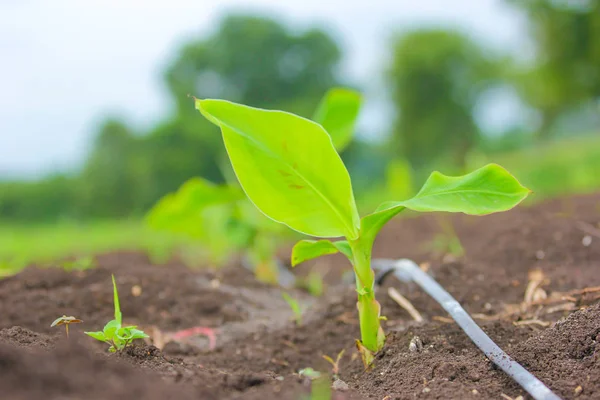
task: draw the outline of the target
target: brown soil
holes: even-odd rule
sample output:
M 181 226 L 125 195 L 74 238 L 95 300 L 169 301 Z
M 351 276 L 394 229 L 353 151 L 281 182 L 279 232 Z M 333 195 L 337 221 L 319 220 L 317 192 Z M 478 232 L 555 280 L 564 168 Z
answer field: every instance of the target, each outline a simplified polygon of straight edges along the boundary
M 310 394 L 310 382 L 296 373 L 307 366 L 326 373 L 331 370 L 321 355 L 335 356 L 343 349 L 340 376 L 349 390 L 333 392 L 337 399 L 469 399 L 500 399 L 502 394 L 515 398 L 528 395 L 489 362 L 435 302 L 414 285 L 388 279 L 378 293 L 389 334 L 385 349 L 378 354 L 373 368 L 365 372 L 353 346 L 359 335 L 352 283 L 341 283 L 340 276 L 349 267 L 342 257 L 331 256 L 300 267 L 299 274 L 314 268 L 324 272 L 329 286 L 324 297 L 316 300 L 299 290 L 290 291 L 308 309 L 299 328 L 292 321 L 292 313 L 281 297 L 281 290 L 257 283 L 243 267 L 220 271 L 190 270 L 175 262 L 154 267 L 145 256 L 134 253 L 118 253 L 99 256 L 97 269 L 73 272 L 32 267 L 15 276 L 0 281 L 0 391 L 6 399 L 98 399 L 102 398 L 185 399 L 300 399 Z M 376 257 L 412 258 L 428 271 L 473 314 L 484 330 L 514 358 L 565 399 L 600 399 L 600 369 L 596 354 L 600 349 L 600 292 L 579 290 L 600 285 L 600 194 L 552 201 L 538 206 L 480 218 L 461 216 L 429 216 L 399 220 L 387 226 L 375 246 Z M 99 330 L 113 316 L 110 274 L 116 275 L 125 322 L 138 325 L 152 336 L 153 342 L 138 345 L 120 354 L 108 354 L 104 345 L 82 334 L 85 330 Z M 450 256 L 444 248 L 431 248 L 434 239 L 450 221 L 466 252 L 462 257 Z M 397 288 L 423 315 L 425 322 L 417 323 L 385 293 L 390 286 Z M 211 328 L 216 336 L 216 348 L 211 349 L 209 338 L 200 335 L 183 341 L 168 340 L 172 333 L 192 327 Z M 51 321 L 63 314 L 76 316 L 85 322 L 72 327 L 69 341 L 61 328 L 50 328 Z M 539 289 L 524 303 L 526 289 L 539 276 Z

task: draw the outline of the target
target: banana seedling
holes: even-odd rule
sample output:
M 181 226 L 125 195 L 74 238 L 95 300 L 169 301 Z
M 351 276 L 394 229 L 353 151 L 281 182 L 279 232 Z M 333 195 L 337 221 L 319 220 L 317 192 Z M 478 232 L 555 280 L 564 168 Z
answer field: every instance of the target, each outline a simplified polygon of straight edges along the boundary
M 490 164 L 464 176 L 450 177 L 434 171 L 418 193 L 408 200 L 383 202 L 374 212 L 361 218 L 357 209 L 349 174 L 334 145 L 333 136 L 324 125 L 287 112 L 255 108 L 223 100 L 207 99 L 195 99 L 195 105 L 202 115 L 220 128 L 230 161 L 241 186 L 252 203 L 264 214 L 272 219 L 306 235 L 318 238 L 344 238 L 336 240 L 302 240 L 293 249 L 291 259 L 293 265 L 324 255 L 340 252 L 348 258 L 355 274 L 361 337 L 357 344 L 365 365 L 371 365 L 375 353 L 384 347 L 385 335 L 381 326 L 380 306 L 375 297 L 374 286 L 374 273 L 371 267 L 371 254 L 374 241 L 381 228 L 395 216 L 406 209 L 421 212 L 443 211 L 480 215 L 509 210 L 526 198 L 530 191 L 524 187 L 507 171 L 499 165 Z

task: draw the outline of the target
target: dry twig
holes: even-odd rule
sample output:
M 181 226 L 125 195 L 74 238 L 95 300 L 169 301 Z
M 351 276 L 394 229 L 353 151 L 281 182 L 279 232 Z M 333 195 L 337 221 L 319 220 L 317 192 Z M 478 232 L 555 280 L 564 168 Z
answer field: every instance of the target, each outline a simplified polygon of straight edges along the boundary
M 388 295 L 401 307 L 408 312 L 413 319 L 418 322 L 424 321 L 422 316 L 416 309 L 408 299 L 407 299 L 394 288 L 390 287 L 388 290 Z

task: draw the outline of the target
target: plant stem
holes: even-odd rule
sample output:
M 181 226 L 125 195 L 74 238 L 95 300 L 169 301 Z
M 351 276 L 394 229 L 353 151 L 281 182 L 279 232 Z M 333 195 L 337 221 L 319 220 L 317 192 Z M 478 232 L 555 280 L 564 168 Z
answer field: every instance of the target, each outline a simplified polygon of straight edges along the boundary
M 359 240 L 350 242 L 353 251 L 354 259 L 354 271 L 355 271 L 358 296 L 357 309 L 358 307 L 362 345 L 368 350 L 374 353 L 380 350 L 383 346 L 385 339 L 383 331 L 380 324 L 380 305 L 375 298 L 374 289 L 374 273 L 371 267 L 370 261 L 371 255 L 370 247 L 366 248 Z

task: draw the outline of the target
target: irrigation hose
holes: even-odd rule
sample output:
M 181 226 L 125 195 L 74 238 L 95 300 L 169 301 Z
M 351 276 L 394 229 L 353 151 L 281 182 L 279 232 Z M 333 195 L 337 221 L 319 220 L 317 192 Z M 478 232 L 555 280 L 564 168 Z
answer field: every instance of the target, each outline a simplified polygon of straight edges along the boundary
M 444 308 L 475 344 L 489 359 L 513 379 L 536 400 L 560 400 L 559 396 L 554 393 L 538 379 L 515 361 L 490 339 L 487 335 L 475 322 L 458 302 L 430 276 L 419 268 L 417 264 L 408 259 L 393 260 L 385 259 L 373 260 L 373 266 L 381 271 L 376 275 L 376 281 L 379 285 L 388 275 L 393 274 L 399 279 L 405 282 L 414 282 L 419 286 Z

